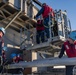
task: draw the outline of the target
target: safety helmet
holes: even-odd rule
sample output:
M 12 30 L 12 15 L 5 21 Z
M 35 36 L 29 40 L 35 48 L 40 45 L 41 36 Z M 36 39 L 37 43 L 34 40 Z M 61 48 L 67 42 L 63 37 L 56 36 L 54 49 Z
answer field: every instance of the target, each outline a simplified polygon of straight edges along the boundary
M 7 47 L 2 47 L 2 50 L 7 51 Z
M 72 31 L 69 35 L 69 38 L 73 39 L 71 40 L 76 40 L 76 31 Z
M 47 3 L 43 3 L 42 6 L 45 6 L 46 4 Z
M 16 57 L 16 53 L 12 53 L 11 55 L 11 59 L 12 58 Z
M 1 30 L 4 36 L 5 33 L 5 29 L 2 27 L 0 27 L 0 32 Z

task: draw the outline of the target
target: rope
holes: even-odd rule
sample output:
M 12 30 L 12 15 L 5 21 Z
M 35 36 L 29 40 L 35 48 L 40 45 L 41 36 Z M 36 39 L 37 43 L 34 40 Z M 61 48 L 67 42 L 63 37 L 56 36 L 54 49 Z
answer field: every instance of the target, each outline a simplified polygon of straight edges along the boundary
M 48 26 L 44 25 L 45 28 L 49 28 L 54 26 L 55 25 L 55 21 L 54 18 L 52 18 L 50 23 L 50 25 L 48 21 Z

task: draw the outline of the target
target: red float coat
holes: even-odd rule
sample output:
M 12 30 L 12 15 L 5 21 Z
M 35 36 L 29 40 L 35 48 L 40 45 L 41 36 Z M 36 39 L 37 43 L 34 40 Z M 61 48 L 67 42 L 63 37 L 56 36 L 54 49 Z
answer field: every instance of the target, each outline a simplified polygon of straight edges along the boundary
M 40 31 L 44 30 L 43 20 L 38 20 L 37 23 L 36 27 L 37 31 Z
M 76 57 L 76 43 L 75 41 L 73 46 L 69 45 L 71 44 L 67 41 L 63 43 L 65 44 L 64 45 L 66 53 L 69 58 L 74 57 Z
M 14 59 L 14 62 L 19 63 L 17 62 L 22 61 L 22 58 L 21 57 L 16 57 L 16 59 Z
M 45 6 L 44 7 L 44 12 L 42 14 L 43 18 L 45 18 L 49 16 L 50 13 L 53 18 L 54 16 L 54 12 L 52 8 L 47 5 Z

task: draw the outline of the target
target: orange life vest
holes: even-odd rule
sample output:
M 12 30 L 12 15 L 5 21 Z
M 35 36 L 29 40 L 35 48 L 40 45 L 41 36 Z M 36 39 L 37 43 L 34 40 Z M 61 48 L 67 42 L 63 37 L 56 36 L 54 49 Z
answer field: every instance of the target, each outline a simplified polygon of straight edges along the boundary
M 52 8 L 47 5 L 45 6 L 44 7 L 44 12 L 42 14 L 43 18 L 45 18 L 49 16 L 50 13 L 53 18 L 54 16 L 54 12 Z
M 67 41 L 65 42 L 64 43 L 64 44 L 67 56 L 70 58 L 72 57 L 76 57 L 76 43 L 75 41 L 73 46 L 69 45 L 71 44 Z

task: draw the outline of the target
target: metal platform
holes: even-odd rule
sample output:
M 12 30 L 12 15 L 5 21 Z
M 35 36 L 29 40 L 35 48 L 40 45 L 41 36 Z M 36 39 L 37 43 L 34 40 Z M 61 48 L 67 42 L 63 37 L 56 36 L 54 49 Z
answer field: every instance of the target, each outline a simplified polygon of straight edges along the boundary
M 23 11 L 20 12 L 20 9 L 16 8 L 15 6 L 13 6 L 13 4 L 10 3 L 7 1 L 6 3 L 2 1 L 0 2 L 0 24 L 3 25 L 3 27 L 5 27 L 6 28 L 7 25 L 8 27 L 12 28 L 13 30 L 16 30 L 17 32 L 20 32 L 20 28 L 23 28 L 26 27 L 28 30 L 30 25 L 30 28 L 33 28 L 36 23 L 36 21 L 28 16 Z M 16 15 L 19 15 L 16 18 L 15 17 Z M 9 23 L 11 23 L 9 24 Z M 19 13 L 20 12 L 20 13 Z M 14 18 L 15 18 L 15 19 Z M 14 20 L 13 19 L 14 19 Z M 12 22 L 11 22 L 12 21 Z M 8 24 L 9 24 L 9 25 Z M 11 25 L 10 25 L 11 24 Z
M 35 52 L 44 51 L 45 53 L 49 52 L 49 53 L 53 52 L 57 51 L 56 52 L 60 50 L 61 48 L 58 46 L 54 45 L 49 42 L 45 42 L 43 43 L 37 44 L 33 46 L 26 48 L 27 51 L 37 51 Z

